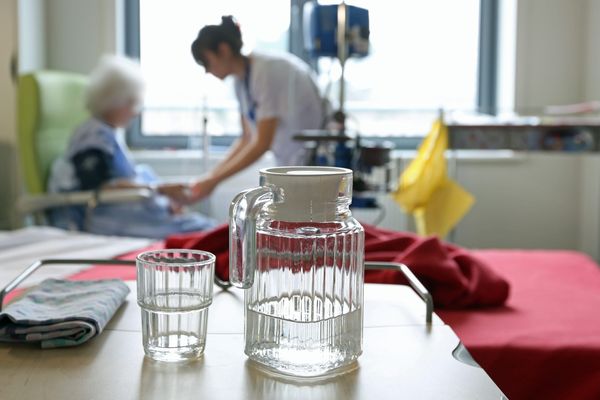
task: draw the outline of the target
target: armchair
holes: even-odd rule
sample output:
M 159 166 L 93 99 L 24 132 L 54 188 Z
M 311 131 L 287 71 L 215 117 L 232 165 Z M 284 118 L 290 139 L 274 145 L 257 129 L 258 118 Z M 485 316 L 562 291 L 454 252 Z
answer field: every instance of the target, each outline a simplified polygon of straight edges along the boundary
M 118 203 L 139 201 L 152 196 L 152 191 L 145 189 L 114 189 L 102 191 L 87 191 L 63 193 L 47 193 L 47 182 L 53 162 L 64 153 L 71 135 L 76 127 L 88 117 L 85 107 L 85 92 L 87 84 L 87 77 L 78 74 L 54 71 L 40 71 L 20 76 L 18 87 L 18 111 L 19 155 L 27 193 L 21 196 L 17 202 L 16 211 L 22 214 L 34 214 L 38 223 L 46 221 L 46 213 L 53 208 L 78 205 L 86 206 L 87 214 L 100 203 Z

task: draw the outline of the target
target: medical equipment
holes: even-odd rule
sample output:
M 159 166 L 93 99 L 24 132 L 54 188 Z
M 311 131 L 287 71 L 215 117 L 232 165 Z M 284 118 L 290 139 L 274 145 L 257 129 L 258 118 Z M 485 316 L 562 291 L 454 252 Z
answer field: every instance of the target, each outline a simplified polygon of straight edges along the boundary
M 345 75 L 346 61 L 351 57 L 367 57 L 369 50 L 369 15 L 368 10 L 343 3 L 336 5 L 323 5 L 307 3 L 304 10 L 304 30 L 306 49 L 311 57 L 316 58 L 323 57 L 336 58 L 340 61 L 341 71 L 339 90 L 338 108 L 328 119 L 334 122 L 335 128 L 330 130 L 304 131 L 293 137 L 297 140 L 306 142 L 307 156 L 305 160 L 306 165 L 333 166 L 352 169 L 354 173 L 354 186 L 355 196 L 351 204 L 356 208 L 378 208 L 376 198 L 377 192 L 389 192 L 391 169 L 390 164 L 392 144 L 362 141 L 358 132 L 350 132 L 346 126 L 347 114 L 345 106 L 346 100 Z
M 347 23 L 348 47 L 346 51 L 348 56 L 354 56 L 363 57 L 368 55 L 369 45 L 369 15 L 368 10 L 362 8 L 344 4 L 336 5 L 316 5 L 313 3 L 307 3 L 304 10 L 305 20 L 305 40 L 307 49 L 312 57 L 334 57 L 339 56 L 344 49 L 338 46 L 338 33 L 342 34 L 343 32 L 338 32 L 339 27 L 338 22 L 341 15 L 346 14 Z
M 245 290 L 245 353 L 253 360 L 269 369 L 295 376 L 319 376 L 351 365 L 362 352 L 364 264 L 364 234 L 362 226 L 352 217 L 349 208 L 352 191 L 352 171 L 343 168 L 323 167 L 278 167 L 260 170 L 260 187 L 243 191 L 234 198 L 230 210 L 230 253 L 229 276 L 231 283 Z
M 304 19 L 305 23 L 304 30 L 306 49 L 313 58 L 326 57 L 335 57 L 339 60 L 341 67 L 340 89 L 339 96 L 339 110 L 334 114 L 341 124 L 345 122 L 344 106 L 345 100 L 345 84 L 344 77 L 346 62 L 349 57 L 364 57 L 368 55 L 369 45 L 369 15 L 368 10 L 343 3 L 336 5 L 316 5 L 312 3 L 306 3 L 304 10 Z

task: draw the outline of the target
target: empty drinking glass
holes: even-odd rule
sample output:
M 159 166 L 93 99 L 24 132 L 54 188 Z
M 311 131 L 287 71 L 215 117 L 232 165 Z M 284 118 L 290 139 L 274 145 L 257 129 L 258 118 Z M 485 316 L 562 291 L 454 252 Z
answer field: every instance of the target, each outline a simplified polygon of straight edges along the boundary
M 148 357 L 162 361 L 181 361 L 195 359 L 202 355 L 205 347 L 208 312 L 208 308 L 212 301 L 215 256 L 207 251 L 166 249 L 141 253 L 137 258 L 137 300 L 141 309 L 144 352 Z

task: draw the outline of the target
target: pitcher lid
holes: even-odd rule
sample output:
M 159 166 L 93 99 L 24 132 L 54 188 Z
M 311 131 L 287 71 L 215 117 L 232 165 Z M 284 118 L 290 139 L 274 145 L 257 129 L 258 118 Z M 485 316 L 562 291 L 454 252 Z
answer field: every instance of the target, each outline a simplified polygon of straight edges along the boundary
M 260 186 L 270 186 L 276 189 L 277 199 L 270 208 L 274 218 L 286 221 L 318 221 L 323 222 L 335 220 L 338 211 L 350 205 L 352 194 L 352 170 L 338 167 L 324 167 L 285 166 L 262 169 L 260 173 Z
M 277 167 L 264 168 L 260 170 L 260 175 L 294 176 L 317 176 L 340 175 L 352 174 L 352 170 L 346 168 L 318 166 L 283 166 Z

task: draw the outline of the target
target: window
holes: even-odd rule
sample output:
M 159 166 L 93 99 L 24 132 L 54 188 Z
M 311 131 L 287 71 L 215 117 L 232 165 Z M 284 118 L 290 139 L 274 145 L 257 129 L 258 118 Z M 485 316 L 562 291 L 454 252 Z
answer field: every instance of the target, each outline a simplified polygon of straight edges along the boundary
M 439 109 L 475 111 L 477 103 L 479 16 L 479 0 L 396 0 L 352 0 L 351 4 L 369 9 L 370 20 L 370 55 L 363 59 L 350 59 L 346 65 L 346 109 L 363 135 L 385 136 L 423 134 L 427 132 Z M 320 82 L 327 81 L 331 71 L 335 82 L 340 74 L 339 62 L 327 59 L 319 59 Z M 334 84 L 330 97 L 335 99 L 338 88 Z
M 138 52 L 146 87 L 143 111 L 138 126 L 134 128 L 133 137 L 134 145 L 166 147 L 185 147 L 194 141 L 194 136 L 198 138 L 203 126 L 203 121 L 206 116 L 208 130 L 212 136 L 238 135 L 240 131 L 240 118 L 231 80 L 223 82 L 204 72 L 203 68 L 197 65 L 191 55 L 190 47 L 200 28 L 208 24 L 219 24 L 222 15 L 234 15 L 240 24 L 243 34 L 245 52 L 257 49 L 269 51 L 286 51 L 288 46 L 288 33 L 290 22 L 290 3 L 284 0 L 221 0 L 217 1 L 175 0 L 163 1 L 147 0 L 136 2 L 135 7 L 126 4 L 126 17 L 131 29 L 138 25 L 139 41 L 133 44 L 128 42 L 129 54 Z M 256 10 L 269 10 L 257 18 Z M 136 16 L 140 19 L 131 23 Z
M 485 0 L 396 0 L 353 0 L 348 3 L 369 9 L 371 22 L 371 54 L 366 58 L 349 60 L 346 67 L 347 89 L 346 108 L 350 116 L 349 125 L 356 127 L 363 135 L 385 137 L 419 135 L 426 133 L 438 109 L 473 111 L 477 109 L 480 78 L 478 74 L 479 58 L 480 1 L 485 5 Z M 137 2 L 127 2 L 128 46 L 130 54 L 139 55 L 147 89 L 144 112 L 130 139 L 133 146 L 185 147 L 202 131 L 203 119 L 207 117 L 207 128 L 213 138 L 230 137 L 239 134 L 239 116 L 231 82 L 222 82 L 204 72 L 193 60 L 190 54 L 190 45 L 202 25 L 219 23 L 221 15 L 234 15 L 240 23 L 245 44 L 244 51 L 259 50 L 287 51 L 290 43 L 297 43 L 297 38 L 288 35 L 301 35 L 301 29 L 290 20 L 292 6 L 307 0 L 223 0 L 216 2 L 189 0 L 172 0 L 168 2 L 146 0 Z M 336 105 L 340 69 L 337 60 L 320 59 L 316 64 L 320 87 Z M 324 4 L 332 1 L 319 1 Z

